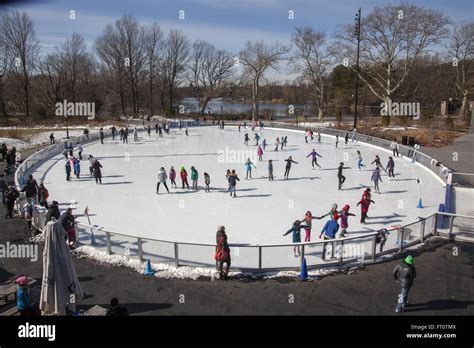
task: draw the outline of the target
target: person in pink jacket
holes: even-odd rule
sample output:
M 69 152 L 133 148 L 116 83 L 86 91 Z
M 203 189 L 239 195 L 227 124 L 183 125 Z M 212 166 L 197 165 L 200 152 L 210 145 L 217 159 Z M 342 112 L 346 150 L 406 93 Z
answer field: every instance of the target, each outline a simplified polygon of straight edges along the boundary
M 176 172 L 173 166 L 172 165 L 169 171 L 169 178 L 171 182 L 171 187 L 177 188 L 177 185 L 175 180 L 176 178 Z
M 306 227 L 305 228 L 305 237 L 304 242 L 310 242 L 312 225 L 312 220 L 315 219 L 321 219 L 321 217 L 314 217 L 310 211 L 307 211 L 304 217 L 300 222 L 304 223 Z
M 258 146 L 257 155 L 258 153 L 258 160 L 261 161 L 263 160 L 263 151 L 261 147 L 262 146 Z
M 341 220 L 341 224 L 340 225 L 341 229 L 340 236 L 342 239 L 347 234 L 348 222 L 348 217 L 351 216 L 356 216 L 355 214 L 349 213 L 350 206 L 346 204 L 343 208 L 342 211 L 339 216 Z

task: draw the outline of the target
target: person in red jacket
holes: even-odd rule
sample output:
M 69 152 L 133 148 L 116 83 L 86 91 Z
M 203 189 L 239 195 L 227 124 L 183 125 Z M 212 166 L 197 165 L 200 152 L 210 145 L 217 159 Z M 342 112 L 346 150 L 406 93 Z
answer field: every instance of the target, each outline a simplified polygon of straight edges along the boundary
M 188 189 L 190 188 L 189 185 L 187 178 L 188 175 L 184 167 L 185 166 L 182 166 L 180 171 L 180 175 L 182 183 L 182 189 L 184 189 L 186 184 Z
M 350 206 L 346 204 L 343 208 L 341 213 L 339 216 L 341 220 L 340 226 L 341 228 L 340 237 L 343 238 L 347 234 L 348 222 L 348 217 L 351 216 L 355 216 L 355 214 L 349 213 Z
M 365 220 L 367 216 L 367 211 L 368 213 L 370 203 L 375 203 L 374 201 L 365 197 L 363 197 L 357 204 L 357 206 L 361 205 L 361 218 L 360 222 L 364 224 L 366 224 Z

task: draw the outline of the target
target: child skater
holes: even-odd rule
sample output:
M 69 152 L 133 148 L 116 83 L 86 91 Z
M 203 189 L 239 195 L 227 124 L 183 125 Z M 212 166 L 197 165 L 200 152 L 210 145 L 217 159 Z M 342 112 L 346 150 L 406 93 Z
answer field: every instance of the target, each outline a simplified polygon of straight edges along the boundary
M 273 171 L 273 161 L 270 159 L 268 163 L 268 175 L 269 181 L 273 181 L 274 180 Z
M 282 236 L 285 236 L 291 233 L 292 233 L 292 242 L 295 243 L 301 243 L 301 235 L 300 237 L 301 228 L 306 228 L 309 226 L 303 225 L 299 222 L 301 221 L 297 220 L 293 223 L 292 227 Z M 293 252 L 294 250 L 294 256 L 297 257 L 301 254 L 300 247 L 299 245 L 294 247 Z
M 365 219 L 367 218 L 367 214 L 369 209 L 370 203 L 375 203 L 373 200 L 366 198 L 368 196 L 364 195 L 362 199 L 357 203 L 357 206 L 361 205 L 361 218 L 360 222 L 364 224 L 366 224 Z
M 319 217 L 314 217 L 311 212 L 312 211 L 307 211 L 304 217 L 300 222 L 302 223 L 304 222 L 305 223 L 307 227 L 305 227 L 305 237 L 304 241 L 306 242 L 310 242 L 311 237 L 312 221 L 314 219 L 322 219 Z
M 361 154 L 359 150 L 357 150 L 357 163 L 358 169 L 360 172 L 361 168 L 364 168 L 365 166 L 365 164 L 363 164 L 363 160 Z
M 204 174 L 205 190 L 205 192 L 210 192 L 210 186 L 209 188 L 210 182 L 210 177 L 208 173 L 206 171 Z
M 351 216 L 356 216 L 355 214 L 349 213 L 350 206 L 346 204 L 343 208 L 341 213 L 340 216 L 341 221 L 340 226 L 341 227 L 340 238 L 344 238 L 347 233 L 348 223 L 348 217 Z
M 379 186 L 379 181 L 382 182 L 381 176 L 380 173 L 380 168 L 377 166 L 374 170 L 372 174 L 371 181 L 375 182 L 374 183 L 374 188 L 376 193 L 380 193 Z
M 172 165 L 169 171 L 169 176 L 171 183 L 171 187 L 177 188 L 177 185 L 175 180 L 176 178 L 176 172 L 173 166 Z
M 251 175 L 252 173 L 252 167 L 256 168 L 256 166 L 251 162 L 250 158 L 248 158 L 245 164 L 246 172 L 246 179 L 249 179 L 249 175 L 251 180 L 252 177 Z
M 261 161 L 263 160 L 263 148 L 262 150 L 261 146 L 258 146 L 257 154 L 258 156 L 258 160 Z

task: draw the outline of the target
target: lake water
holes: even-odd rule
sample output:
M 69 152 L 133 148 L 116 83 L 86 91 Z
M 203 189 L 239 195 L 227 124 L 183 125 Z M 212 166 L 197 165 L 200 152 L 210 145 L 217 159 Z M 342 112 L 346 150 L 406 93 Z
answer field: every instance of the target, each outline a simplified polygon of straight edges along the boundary
M 226 101 L 221 98 L 217 98 L 210 101 L 207 105 L 205 113 L 217 114 L 236 114 L 251 113 L 252 109 L 252 103 L 234 102 Z M 293 107 L 293 116 L 297 114 L 301 115 L 312 111 L 312 105 L 299 104 L 269 103 L 260 102 L 259 105 L 259 114 L 268 113 L 275 117 L 285 117 L 292 116 L 289 112 L 291 104 Z M 184 105 L 186 113 L 200 112 L 200 110 L 197 99 L 193 98 L 184 98 L 180 101 L 180 105 Z

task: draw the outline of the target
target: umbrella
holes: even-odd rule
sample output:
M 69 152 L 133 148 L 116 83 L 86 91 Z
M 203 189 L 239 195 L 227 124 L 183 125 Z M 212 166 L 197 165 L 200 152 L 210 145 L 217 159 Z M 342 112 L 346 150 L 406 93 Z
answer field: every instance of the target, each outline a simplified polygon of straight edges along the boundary
M 43 253 L 43 270 L 42 285 L 40 301 L 40 308 L 44 315 L 65 315 L 65 310 L 68 304 L 74 305 L 83 299 L 83 293 L 73 263 L 69 247 L 66 242 L 66 232 L 59 221 L 57 221 L 53 218 L 45 227 L 44 231 L 45 241 L 45 245 Z

